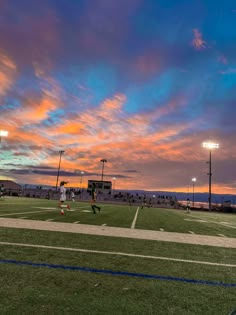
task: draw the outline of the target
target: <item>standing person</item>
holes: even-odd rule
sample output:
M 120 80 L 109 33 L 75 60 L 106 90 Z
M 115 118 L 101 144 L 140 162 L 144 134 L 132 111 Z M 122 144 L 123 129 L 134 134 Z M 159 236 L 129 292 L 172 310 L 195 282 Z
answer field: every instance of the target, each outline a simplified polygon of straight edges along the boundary
M 96 194 L 97 196 L 96 189 L 96 184 L 94 183 L 92 184 L 91 197 L 91 207 L 93 211 L 94 214 L 96 214 L 96 210 L 94 209 L 98 209 L 99 213 L 101 209 L 100 207 L 96 205 Z
M 0 197 L 4 197 L 5 193 L 5 188 L 3 183 L 0 188 Z
M 187 213 L 190 213 L 190 200 L 191 199 L 187 198 Z
M 71 192 L 71 198 L 74 203 L 75 201 L 75 194 L 73 190 Z
M 59 205 L 58 205 L 61 209 L 61 214 L 65 214 L 64 213 L 63 207 L 64 208 L 70 209 L 70 205 L 68 204 L 64 204 L 64 203 L 66 200 L 66 191 L 65 184 L 67 184 L 67 182 L 62 181 L 60 184 L 60 196 Z
M 141 209 L 144 209 L 142 208 L 147 206 L 147 199 L 145 194 L 142 201 L 142 204 Z

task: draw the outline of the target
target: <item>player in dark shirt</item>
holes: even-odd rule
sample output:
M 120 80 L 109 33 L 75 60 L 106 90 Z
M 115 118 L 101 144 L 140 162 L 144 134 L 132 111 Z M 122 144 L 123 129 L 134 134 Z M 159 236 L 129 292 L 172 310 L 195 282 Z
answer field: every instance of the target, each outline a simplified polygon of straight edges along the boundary
M 96 187 L 95 183 L 92 184 L 91 197 L 91 207 L 93 211 L 94 214 L 96 214 L 96 210 L 97 208 L 100 213 L 101 207 L 97 206 L 96 203 L 96 198 L 97 194 L 96 191 Z

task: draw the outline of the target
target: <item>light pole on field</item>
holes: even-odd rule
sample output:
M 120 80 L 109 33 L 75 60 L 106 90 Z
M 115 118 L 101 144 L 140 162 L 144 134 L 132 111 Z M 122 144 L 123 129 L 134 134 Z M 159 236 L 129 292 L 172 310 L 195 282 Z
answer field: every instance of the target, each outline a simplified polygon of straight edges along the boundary
M 104 169 L 104 163 L 108 162 L 107 161 L 106 159 L 101 159 L 100 162 L 102 162 L 102 170 L 101 177 L 101 181 L 103 181 Z
M 59 153 L 59 161 L 57 175 L 56 185 L 56 189 L 57 191 L 58 183 L 59 176 L 60 170 L 61 160 L 62 154 L 66 151 L 60 150 Z
M 194 203 L 195 199 L 194 201 L 195 197 L 195 186 L 196 178 L 194 178 L 196 177 L 192 178 L 193 188 L 193 190 L 192 203 L 194 209 Z
M 209 172 L 207 174 L 209 177 L 209 195 L 208 199 L 209 203 L 209 211 L 211 211 L 212 205 L 211 187 L 212 185 L 212 162 L 211 153 L 212 149 L 216 149 L 219 148 L 219 144 L 211 142 L 203 142 L 203 147 L 208 149 L 209 151 L 209 161 L 206 162 L 209 163 Z
M 84 172 L 82 170 L 80 173 L 80 190 L 82 188 L 82 184 L 83 176 Z
M 111 178 L 113 179 L 113 195 L 115 191 L 115 189 L 116 177 Z

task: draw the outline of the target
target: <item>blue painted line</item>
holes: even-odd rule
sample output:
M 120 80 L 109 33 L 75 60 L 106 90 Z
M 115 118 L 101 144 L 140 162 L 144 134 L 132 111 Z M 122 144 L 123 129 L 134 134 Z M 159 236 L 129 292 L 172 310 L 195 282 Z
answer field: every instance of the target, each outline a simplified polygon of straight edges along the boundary
M 0 263 L 5 264 L 10 264 L 23 265 L 37 267 L 44 267 L 57 269 L 72 270 L 90 272 L 120 276 L 126 276 L 144 278 L 151 279 L 155 279 L 169 281 L 176 281 L 189 283 L 196 284 L 200 284 L 214 286 L 231 287 L 235 287 L 236 289 L 236 283 L 228 283 L 212 281 L 201 280 L 182 278 L 168 276 L 164 276 L 148 274 L 136 273 L 130 272 L 116 271 L 108 270 L 104 270 L 93 268 L 74 266 L 59 265 L 43 263 L 35 263 L 26 261 L 6 260 L 0 260 Z

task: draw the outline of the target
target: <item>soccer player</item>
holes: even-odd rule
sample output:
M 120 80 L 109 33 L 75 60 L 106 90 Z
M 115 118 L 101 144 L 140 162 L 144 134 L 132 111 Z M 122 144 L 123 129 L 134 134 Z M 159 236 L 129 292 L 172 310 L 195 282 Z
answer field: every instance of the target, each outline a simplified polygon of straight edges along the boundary
M 64 204 L 64 203 L 66 200 L 66 191 L 65 184 L 67 184 L 67 182 L 63 181 L 61 182 L 60 183 L 60 198 L 58 206 L 60 207 L 60 208 L 65 208 L 70 209 L 70 205 L 68 204 Z M 61 213 L 64 213 L 63 209 L 61 211 Z
M 95 183 L 92 184 L 91 197 L 91 207 L 93 211 L 94 214 L 96 214 L 96 209 L 98 209 L 99 213 L 101 209 L 100 207 L 96 205 L 96 198 L 97 194 L 96 191 L 96 187 Z
M 71 192 L 71 198 L 74 203 L 75 201 L 75 194 L 73 190 Z

